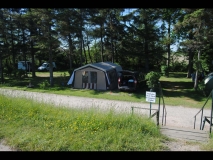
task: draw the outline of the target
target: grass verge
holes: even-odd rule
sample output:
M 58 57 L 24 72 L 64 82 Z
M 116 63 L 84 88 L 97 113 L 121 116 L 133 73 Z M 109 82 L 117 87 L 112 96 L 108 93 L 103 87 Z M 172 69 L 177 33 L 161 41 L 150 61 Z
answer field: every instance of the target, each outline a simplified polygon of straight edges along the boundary
M 155 123 L 148 118 L 136 115 L 115 113 L 112 111 L 106 112 L 96 111 L 91 109 L 87 110 L 72 109 L 63 107 L 55 107 L 50 105 L 30 101 L 26 99 L 22 99 L 12 98 L 0 95 L 0 138 L 6 141 L 8 145 L 23 151 L 153 151 L 166 150 L 162 143 L 166 139 L 161 134 Z

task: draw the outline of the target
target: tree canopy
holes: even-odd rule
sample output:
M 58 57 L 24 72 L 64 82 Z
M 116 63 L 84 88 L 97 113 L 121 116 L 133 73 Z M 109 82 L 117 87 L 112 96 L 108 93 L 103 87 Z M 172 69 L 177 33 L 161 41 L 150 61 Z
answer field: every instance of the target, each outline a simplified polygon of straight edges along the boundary
M 147 73 L 151 71 L 159 71 L 162 65 L 166 65 L 170 71 L 181 70 L 187 72 L 188 78 L 196 67 L 195 65 L 198 60 L 202 67 L 202 71 L 208 72 L 212 72 L 212 62 L 211 55 L 213 47 L 213 32 L 212 28 L 213 22 L 212 17 L 213 13 L 213 9 L 209 8 L 131 8 L 133 9 L 126 8 L 0 8 L 0 65 L 1 81 L 4 82 L 3 73 L 10 73 L 17 68 L 17 62 L 21 60 L 27 61 L 28 60 L 32 62 L 32 74 L 35 78 L 36 67 L 45 61 L 51 62 L 55 61 L 61 69 L 70 70 L 89 63 L 105 61 L 110 61 L 121 65 L 124 69 L 141 71 Z M 50 84 L 53 85 L 53 69 L 50 65 Z M 179 58 L 174 57 L 181 57 L 187 59 L 186 63 L 181 63 Z M 177 46 L 177 50 L 170 49 L 175 45 Z M 180 67 L 180 64 L 185 66 Z

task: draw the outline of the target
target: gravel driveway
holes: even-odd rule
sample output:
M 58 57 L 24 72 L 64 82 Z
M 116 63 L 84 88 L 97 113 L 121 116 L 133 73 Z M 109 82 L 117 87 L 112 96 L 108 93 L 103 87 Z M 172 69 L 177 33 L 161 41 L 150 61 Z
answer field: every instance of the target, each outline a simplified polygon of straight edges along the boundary
M 0 87 L 0 94 L 4 95 L 8 95 L 12 97 L 24 97 L 33 100 L 48 103 L 50 103 L 57 106 L 63 106 L 75 108 L 89 108 L 91 107 L 103 110 L 107 110 L 112 109 L 116 111 L 121 112 L 131 113 L 132 111 L 131 107 L 136 107 L 147 108 L 147 110 L 143 109 L 139 109 L 135 108 L 134 110 L 135 114 L 136 112 L 140 114 L 145 114 L 149 116 L 149 112 L 150 104 L 149 102 L 144 103 L 128 102 L 112 100 L 97 99 L 93 98 L 80 97 L 61 95 L 43 93 L 23 91 L 18 90 L 2 89 Z M 166 105 L 166 110 L 167 114 L 166 119 L 166 125 L 169 126 L 174 126 L 188 128 L 194 129 L 194 116 L 199 110 L 199 109 L 183 107 L 181 106 L 170 106 Z M 158 98 L 156 103 L 152 103 L 151 108 L 154 109 L 158 109 Z M 161 103 L 160 110 L 160 124 L 161 126 L 163 110 L 162 109 L 162 105 Z M 196 129 L 199 129 L 200 119 L 200 114 L 197 118 Z M 209 115 L 210 117 L 210 110 L 205 109 L 204 111 L 204 115 Z M 209 131 L 209 126 L 207 122 L 204 129 Z M 2 145 L 0 145 L 0 152 L 2 149 Z M 156 117 L 154 116 L 153 120 L 156 121 Z

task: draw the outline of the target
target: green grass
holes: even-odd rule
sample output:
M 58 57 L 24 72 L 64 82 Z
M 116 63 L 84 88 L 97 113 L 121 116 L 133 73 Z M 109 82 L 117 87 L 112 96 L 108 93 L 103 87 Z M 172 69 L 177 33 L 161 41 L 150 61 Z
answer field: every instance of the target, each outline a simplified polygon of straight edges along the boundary
M 201 108 L 204 104 L 206 102 L 207 98 L 203 93 L 203 91 L 198 88 L 198 89 L 196 92 L 193 87 L 194 85 L 191 79 L 190 78 L 186 78 L 186 74 L 185 74 L 181 72 L 177 72 L 175 73 L 170 73 L 170 77 L 166 77 L 162 76 L 160 79 L 161 84 L 163 89 L 163 94 L 165 98 L 165 103 L 168 105 L 176 106 L 180 106 L 196 108 Z M 212 100 L 208 101 L 205 108 L 208 108 L 208 110 L 211 106 L 211 101 Z
M 23 99 L 14 99 L 6 98 L 1 96 L 0 105 L 1 109 L 0 122 L 0 138 L 6 140 L 9 145 L 16 147 L 22 150 L 102 150 L 164 150 L 161 142 L 165 140 L 159 132 L 158 128 L 150 121 L 141 117 L 126 115 L 114 115 L 114 113 L 98 113 L 95 111 L 82 111 L 65 108 L 61 109 L 50 106 L 46 104 L 42 104 L 28 101 Z M 145 101 L 145 93 L 150 90 L 146 86 L 142 86 L 137 93 L 121 92 L 117 90 L 111 91 L 105 91 L 85 90 L 73 89 L 66 85 L 62 87 L 61 82 L 67 83 L 70 77 L 68 72 L 54 72 L 54 87 L 47 87 L 43 89 L 38 85 L 45 81 L 49 81 L 49 72 L 36 72 L 37 77 L 32 79 L 30 74 L 28 78 L 16 79 L 6 77 L 5 83 L 0 85 L 1 88 L 7 88 L 12 89 L 68 95 L 106 99 L 149 103 Z M 200 90 L 194 91 L 191 79 L 187 78 L 185 73 L 179 72 L 174 73 L 170 73 L 168 77 L 161 76 L 160 80 L 166 105 L 191 107 L 196 108 L 201 108 L 204 104 L 207 98 Z M 213 141 L 211 138 L 209 143 L 202 146 L 202 149 L 207 150 L 213 150 Z M 34 88 L 26 88 L 30 80 L 34 86 Z M 211 100 L 209 100 L 205 108 L 211 108 Z
M 87 110 L 83 110 L 71 109 L 63 107 L 57 107 L 24 99 L 11 98 L 0 95 L 0 139 L 4 139 L 8 145 L 23 151 L 157 151 L 166 149 L 161 143 L 165 141 L 165 137 L 161 135 L 159 129 L 153 121 L 149 118 L 136 115 L 115 113 L 112 110 L 107 112 L 96 111 L 91 109 Z

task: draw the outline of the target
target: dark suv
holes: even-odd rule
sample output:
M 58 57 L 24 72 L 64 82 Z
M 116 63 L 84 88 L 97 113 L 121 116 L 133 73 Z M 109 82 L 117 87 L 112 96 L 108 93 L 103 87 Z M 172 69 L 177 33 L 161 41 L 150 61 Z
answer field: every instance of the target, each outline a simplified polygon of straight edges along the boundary
M 118 88 L 119 90 L 130 91 L 136 91 L 138 87 L 140 82 L 144 80 L 145 80 L 145 75 L 143 73 L 136 71 L 124 70 L 119 72 L 118 84 Z

